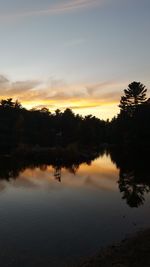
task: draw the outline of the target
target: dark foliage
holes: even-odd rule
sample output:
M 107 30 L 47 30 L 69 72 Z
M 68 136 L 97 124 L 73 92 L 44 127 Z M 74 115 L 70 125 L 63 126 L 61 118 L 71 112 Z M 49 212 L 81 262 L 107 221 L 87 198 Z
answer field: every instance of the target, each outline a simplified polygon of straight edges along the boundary
M 6 154 L 19 149 L 22 150 L 29 150 L 36 147 L 37 149 L 59 147 L 65 148 L 69 145 L 75 145 L 76 149 L 84 147 L 98 147 L 102 144 L 113 144 L 125 146 L 145 146 L 146 148 L 150 146 L 150 101 L 146 97 L 146 92 L 147 90 L 144 85 L 139 82 L 132 82 L 124 91 L 125 95 L 121 97 L 120 104 L 120 112 L 111 122 L 102 120 L 90 115 L 83 117 L 79 115 L 75 115 L 72 110 L 67 108 L 63 113 L 57 109 L 53 115 L 47 108 L 27 110 L 17 101 L 13 102 L 12 98 L 5 100 L 1 100 L 0 105 L 0 154 Z
M 75 147 L 90 146 L 98 146 L 105 141 L 105 128 L 106 122 L 95 117 L 90 115 L 83 118 L 82 116 L 76 115 L 70 109 L 66 109 L 63 113 L 58 109 L 54 114 L 50 113 L 48 109 L 44 108 L 40 110 L 33 109 L 29 111 L 22 107 L 22 106 L 18 101 L 14 102 L 10 99 L 5 100 L 1 100 L 0 105 L 0 149 L 1 153 L 8 153 L 20 148 L 20 149 L 29 150 L 35 147 L 38 149 L 46 147 L 48 148 L 57 147 L 66 147 L 71 144 L 77 145 Z
M 147 147 L 150 146 L 150 101 L 146 97 L 146 91 L 145 86 L 139 82 L 134 82 L 128 85 L 128 89 L 124 90 L 126 96 L 122 96 L 119 107 L 120 107 L 120 112 L 117 117 L 112 120 L 108 127 L 109 129 L 109 143 L 118 144 L 126 146 L 131 146 L 135 147 L 143 146 Z
M 136 149 L 129 148 L 129 147 L 125 149 L 122 147 L 112 147 L 114 148 L 109 148 L 109 154 L 110 152 L 111 159 L 116 165 L 116 166 L 119 170 L 119 177 L 118 184 L 121 194 L 122 192 L 122 197 L 127 203 L 130 207 L 134 207 L 136 208 L 139 206 L 143 205 L 143 204 L 145 200 L 146 193 L 150 192 L 150 183 L 149 162 L 149 151 L 144 151 L 146 150 L 136 148 Z
M 125 95 L 121 97 L 120 103 L 119 107 L 121 108 L 121 112 L 125 112 L 126 113 L 130 116 L 132 116 L 136 108 L 139 104 L 143 104 L 147 100 L 146 95 L 147 90 L 143 84 L 139 82 L 135 82 L 135 81 L 130 84 L 129 84 L 127 89 L 124 89 L 124 93 Z

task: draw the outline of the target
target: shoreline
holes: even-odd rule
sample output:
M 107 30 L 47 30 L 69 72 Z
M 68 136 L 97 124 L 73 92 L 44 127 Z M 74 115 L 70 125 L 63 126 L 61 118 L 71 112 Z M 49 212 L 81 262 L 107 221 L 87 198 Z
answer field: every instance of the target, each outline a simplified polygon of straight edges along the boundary
M 121 242 L 114 245 L 109 246 L 100 250 L 99 252 L 85 260 L 85 259 L 81 262 L 75 267 L 149 267 L 150 265 L 150 229 L 146 229 L 138 232 L 136 234 L 132 235 L 126 239 L 123 239 Z

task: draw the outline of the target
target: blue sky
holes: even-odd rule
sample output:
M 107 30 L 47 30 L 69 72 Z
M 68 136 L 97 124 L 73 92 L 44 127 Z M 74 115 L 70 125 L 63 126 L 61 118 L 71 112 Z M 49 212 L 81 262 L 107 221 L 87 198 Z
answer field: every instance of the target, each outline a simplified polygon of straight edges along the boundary
M 0 50 L 0 90 L 1 98 L 11 96 L 20 100 L 28 107 L 46 105 L 52 109 L 58 108 L 72 107 L 74 111 L 83 114 L 91 113 L 100 117 L 111 117 L 118 112 L 117 106 L 121 95 L 128 84 L 134 80 L 143 82 L 148 89 L 150 85 L 150 54 L 149 50 L 150 44 L 150 0 L 144 0 L 69 0 L 41 0 L 43 1 L 35 0 L 8 0 L 0 1 L 0 31 L 1 35 Z

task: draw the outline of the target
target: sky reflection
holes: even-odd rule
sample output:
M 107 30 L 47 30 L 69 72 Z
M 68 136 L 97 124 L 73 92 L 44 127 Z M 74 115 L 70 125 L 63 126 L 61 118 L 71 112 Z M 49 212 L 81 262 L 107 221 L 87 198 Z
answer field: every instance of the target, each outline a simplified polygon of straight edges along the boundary
M 83 164 L 80 165 L 75 174 L 64 168 L 60 169 L 61 175 L 61 184 L 58 184 L 58 181 L 55 180 L 55 170 L 52 166 L 48 166 L 44 165 L 39 168 L 31 169 L 27 169 L 21 173 L 17 179 L 11 179 L 8 183 L 4 181 L 0 181 L 0 187 L 2 191 L 8 187 L 19 188 L 19 187 L 27 189 L 27 188 L 36 189 L 53 190 L 54 188 L 58 190 L 62 187 L 82 187 L 93 188 L 107 191 L 111 190 L 115 191 L 117 188 L 118 171 L 115 166 L 111 161 L 110 157 L 104 156 L 93 161 L 91 165 Z
M 73 262 L 78 261 L 80 257 L 87 256 L 94 253 L 102 247 L 110 244 L 123 238 L 128 234 L 149 226 L 150 195 L 145 195 L 145 203 L 137 209 L 131 209 L 126 202 L 121 199 L 121 195 L 118 188 L 119 171 L 111 161 L 109 156 L 105 155 L 93 161 L 91 165 L 81 164 L 75 175 L 64 168 L 61 171 L 61 183 L 55 179 L 54 170 L 51 166 L 46 167 L 44 164 L 39 168 L 28 168 L 20 173 L 19 177 L 11 178 L 8 182 L 4 179 L 0 181 L 0 211 L 1 217 L 0 232 L 1 236 L 0 243 L 0 248 L 3 255 L 0 259 L 2 263 L 9 264 L 13 258 L 15 263 L 23 267 L 24 262 L 29 266 L 41 266 L 64 267 L 66 263 L 70 266 Z

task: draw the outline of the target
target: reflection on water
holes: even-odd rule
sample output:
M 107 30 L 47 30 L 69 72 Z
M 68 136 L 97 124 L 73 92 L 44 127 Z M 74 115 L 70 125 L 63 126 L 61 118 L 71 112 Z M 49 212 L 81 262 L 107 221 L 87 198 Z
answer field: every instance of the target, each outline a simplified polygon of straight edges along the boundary
M 148 155 L 131 151 L 120 151 L 116 149 L 109 149 L 109 151 L 101 151 L 90 158 L 78 159 L 74 162 L 66 162 L 62 159 L 50 160 L 23 161 L 6 157 L 0 159 L 0 213 L 1 217 L 0 232 L 1 236 L 0 243 L 0 262 L 2 266 L 53 266 L 66 266 L 65 263 L 71 266 L 71 262 L 78 261 L 80 257 L 91 254 L 101 247 L 125 237 L 126 234 L 133 232 L 141 228 L 149 226 L 149 216 L 150 198 L 148 193 L 150 190 L 150 184 Z
M 122 194 L 122 198 L 126 200 L 127 204 L 131 207 L 137 207 L 144 204 L 145 198 L 145 194 L 149 192 L 150 192 L 150 180 L 149 159 L 149 153 L 147 152 L 143 153 L 140 151 L 134 151 L 130 150 L 130 151 L 126 150 L 121 153 L 121 151 L 111 150 L 110 153 L 112 161 L 115 163 L 119 170 L 119 178 L 118 182 L 120 191 Z
M 103 189 L 116 187 L 116 183 L 112 183 L 114 176 L 116 181 L 118 181 L 118 188 L 122 195 L 122 199 L 125 199 L 127 204 L 131 207 L 137 207 L 144 204 L 145 198 L 145 194 L 150 191 L 150 180 L 148 159 L 148 155 L 143 155 L 134 153 L 134 155 L 129 152 L 123 153 L 115 149 L 111 149 L 105 151 L 103 150 L 99 153 L 99 157 L 95 159 L 90 160 L 89 157 L 87 163 L 80 159 L 75 162 L 67 163 L 57 159 L 56 162 L 52 163 L 48 161 L 44 163 L 40 161 L 33 162 L 29 161 L 21 161 L 15 160 L 11 158 L 2 158 L 0 164 L 0 179 L 9 181 L 13 179 L 19 179 L 19 183 L 23 182 L 22 181 L 22 175 L 26 180 L 26 184 L 32 172 L 32 176 L 34 170 L 34 176 L 39 178 L 43 183 L 44 181 L 43 176 L 47 176 L 52 177 L 59 182 L 66 183 L 66 176 L 70 178 L 70 174 L 76 175 L 76 177 L 72 177 L 68 182 L 74 186 L 75 184 L 80 186 L 83 182 L 83 175 L 84 177 L 84 184 L 92 186 Z M 63 177 L 64 180 L 62 182 L 62 175 Z M 96 153 L 96 157 L 98 156 Z
M 2 168 L 8 165 L 5 163 L 1 169 L 1 173 L 3 173 L 3 176 L 1 176 L 1 185 L 6 180 L 9 182 L 4 184 L 8 187 L 12 186 L 15 187 L 28 187 L 26 186 L 33 188 L 45 186 L 50 187 L 50 185 L 55 184 L 54 180 L 58 182 L 62 183 L 62 186 L 76 187 L 89 187 L 104 190 L 116 190 L 116 184 L 118 175 L 118 171 L 113 163 L 112 164 L 109 156 L 104 155 L 103 157 L 100 157 L 92 161 L 94 162 L 83 163 L 79 165 L 71 165 L 66 167 L 60 165 L 56 166 L 49 165 L 43 164 L 36 164 L 28 167 L 24 167 L 20 166 L 16 172 L 13 163 L 8 170 L 2 171 Z M 14 169 L 10 169 L 12 165 Z

